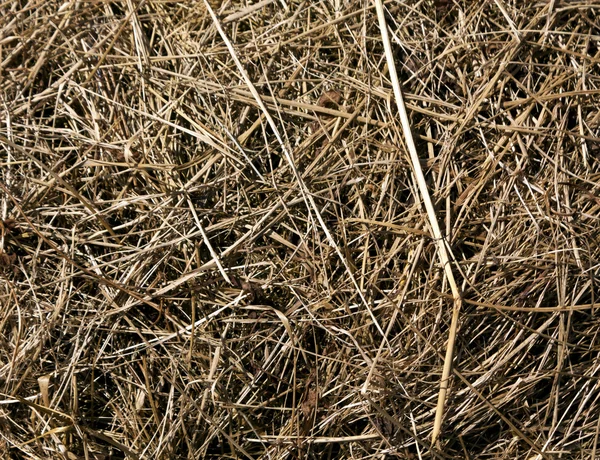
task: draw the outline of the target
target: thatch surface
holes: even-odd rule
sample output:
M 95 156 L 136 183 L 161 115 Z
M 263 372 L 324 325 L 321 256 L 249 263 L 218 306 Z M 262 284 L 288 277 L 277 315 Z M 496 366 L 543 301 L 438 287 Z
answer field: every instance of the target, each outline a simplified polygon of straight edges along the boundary
M 521 2 L 517 0 L 385 2 L 390 39 L 429 193 L 453 260 L 452 269 L 464 295 L 440 437 L 430 446 L 453 303 L 399 121 L 374 4 L 369 1 L 212 1 L 218 23 L 202 1 L 20 1 L 0 3 L 0 231 L 0 451 L 6 458 L 167 459 L 230 458 L 506 458 L 595 458 L 600 427 L 598 309 L 600 177 L 600 63 L 598 2 L 588 1 Z M 272 126 L 239 69 L 241 64 L 273 120 Z

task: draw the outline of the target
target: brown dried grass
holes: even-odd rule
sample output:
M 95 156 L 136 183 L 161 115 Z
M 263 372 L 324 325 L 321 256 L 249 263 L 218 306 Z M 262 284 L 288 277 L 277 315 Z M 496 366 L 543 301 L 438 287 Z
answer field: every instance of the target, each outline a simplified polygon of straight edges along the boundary
M 75 2 L 25 0 L 0 3 L 0 174 L 0 452 L 7 458 L 109 459 L 286 458 L 595 458 L 600 429 L 599 346 L 596 298 L 600 262 L 599 31 L 598 5 L 590 1 L 518 2 L 514 0 L 385 2 L 383 15 L 419 161 L 412 163 L 396 105 L 374 2 L 280 0 L 211 2 L 150 0 Z M 449 277 L 455 277 L 463 305 L 454 312 Z M 440 390 L 444 366 L 450 374 L 447 391 Z M 438 260 L 445 250 L 452 261 L 447 268 Z M 426 193 L 433 203 L 429 217 L 423 204 Z M 438 222 L 444 242 L 431 232 Z

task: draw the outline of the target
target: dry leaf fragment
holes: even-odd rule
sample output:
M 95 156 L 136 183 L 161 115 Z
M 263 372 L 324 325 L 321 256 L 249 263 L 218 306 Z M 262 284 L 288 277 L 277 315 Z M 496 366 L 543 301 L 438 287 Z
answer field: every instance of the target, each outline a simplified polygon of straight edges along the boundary
M 323 93 L 319 99 L 317 103 L 318 106 L 330 109 L 334 109 L 334 110 L 338 108 L 342 97 L 341 93 L 335 90 L 330 90 Z
M 4 220 L 0 219 L 0 233 L 7 235 L 16 235 L 20 234 L 20 230 L 18 224 L 16 220 L 12 218 L 8 218 Z
M 301 405 L 301 410 L 304 416 L 307 417 L 312 413 L 317 404 L 318 394 L 316 389 L 310 389 L 307 395 L 306 399 Z
M 10 254 L 0 251 L 0 268 L 6 268 L 10 267 L 15 263 L 16 259 L 16 255 L 14 254 Z

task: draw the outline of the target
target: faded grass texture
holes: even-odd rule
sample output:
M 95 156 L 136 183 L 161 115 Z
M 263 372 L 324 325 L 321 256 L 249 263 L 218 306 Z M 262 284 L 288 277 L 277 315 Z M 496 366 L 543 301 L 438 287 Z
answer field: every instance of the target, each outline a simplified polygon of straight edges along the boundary
M 600 371 L 597 300 L 600 269 L 600 54 L 599 5 L 592 1 L 384 1 L 378 17 L 376 2 L 279 0 L 210 2 L 150 0 L 66 1 L 18 0 L 0 4 L 0 458 L 13 459 L 425 459 L 595 459 L 600 425 Z M 411 157 L 404 126 L 411 126 L 416 156 Z M 439 262 L 445 250 L 450 263 Z M 403 103 L 408 117 L 400 120 Z

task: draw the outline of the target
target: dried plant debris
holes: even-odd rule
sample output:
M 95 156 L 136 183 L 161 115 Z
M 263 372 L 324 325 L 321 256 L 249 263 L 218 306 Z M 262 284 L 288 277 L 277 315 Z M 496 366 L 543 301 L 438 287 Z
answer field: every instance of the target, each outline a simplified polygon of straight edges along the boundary
M 333 109 L 338 109 L 339 106 L 342 99 L 342 96 L 340 92 L 335 90 L 330 90 L 324 92 L 320 97 L 317 103 L 320 107 L 323 107 Z
M 0 252 L 0 269 L 3 268 L 8 268 L 12 266 L 15 263 L 16 259 L 16 255 L 14 254 L 10 254 L 2 252 Z
M 12 218 L 3 219 L 5 220 L 0 219 L 0 234 L 4 236 L 4 235 L 9 236 L 13 236 L 20 235 L 21 231 L 18 224 L 16 220 Z
M 392 50 L 426 182 L 464 296 L 439 442 L 431 441 L 453 303 L 414 177 L 396 108 L 374 1 L 117 1 L 73 2 L 16 0 L 0 4 L 0 450 L 7 458 L 274 459 L 313 458 L 566 459 L 599 457 L 600 377 L 597 298 L 600 275 L 600 88 L 599 9 L 592 1 L 384 1 Z

